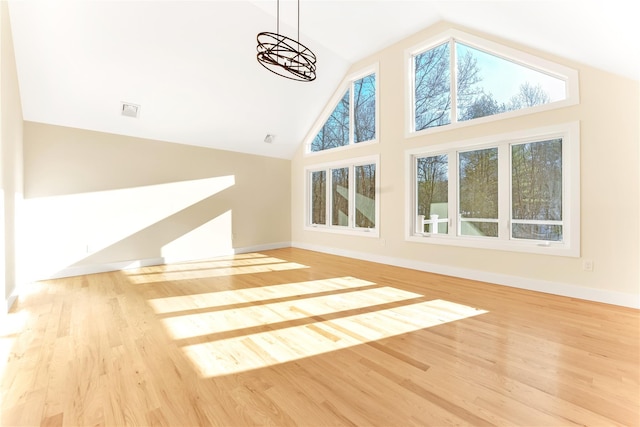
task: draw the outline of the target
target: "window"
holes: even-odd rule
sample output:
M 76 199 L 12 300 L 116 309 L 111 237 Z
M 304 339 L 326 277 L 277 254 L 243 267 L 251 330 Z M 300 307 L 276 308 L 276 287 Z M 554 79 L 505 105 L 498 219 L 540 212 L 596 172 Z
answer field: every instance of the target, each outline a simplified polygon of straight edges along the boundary
M 377 81 L 377 66 L 346 80 L 346 89 L 343 85 L 332 102 L 333 110 L 328 114 L 322 114 L 326 118 L 309 144 L 309 152 L 318 152 L 376 140 L 378 132 Z
M 457 31 L 450 31 L 441 37 L 407 51 L 407 61 L 409 65 L 410 111 L 408 127 L 409 134 L 455 125 L 460 126 L 478 119 L 493 120 L 492 116 L 508 114 L 515 115 L 578 103 L 578 80 L 576 71 L 506 47 Z
M 533 143 L 515 144 L 511 146 L 511 237 L 515 239 L 526 239 L 559 242 L 563 241 L 562 176 L 562 137 Z
M 326 224 L 326 179 L 326 171 L 322 170 L 322 171 L 311 172 L 311 224 Z
M 459 187 L 458 191 L 459 203 L 458 215 L 460 223 L 460 235 L 473 235 L 498 237 L 498 151 L 497 147 L 488 148 L 458 153 L 458 177 Z
M 340 168 L 330 169 L 331 175 L 331 186 L 332 190 L 331 195 L 331 226 L 349 226 L 349 198 L 350 194 L 349 177 L 349 168 L 347 167 Z
M 355 226 L 361 228 L 376 228 L 376 164 L 366 164 L 354 166 L 355 194 Z
M 405 156 L 410 174 L 407 187 L 409 215 L 407 240 L 444 244 L 571 256 L 579 256 L 579 123 L 572 123 L 547 128 L 460 142 L 408 151 Z
M 420 225 L 416 228 L 421 232 L 426 232 L 434 234 L 441 233 L 448 233 L 448 154 L 441 154 L 432 156 L 416 157 L 416 174 L 417 210 L 420 217 Z M 423 219 L 427 218 L 432 221 L 426 224 L 425 229 Z
M 357 232 L 367 232 L 374 236 L 378 236 L 379 199 L 378 195 L 379 179 L 379 163 L 378 156 L 374 156 L 343 162 L 312 166 L 306 169 L 307 194 L 306 225 L 308 229 L 348 233 Z

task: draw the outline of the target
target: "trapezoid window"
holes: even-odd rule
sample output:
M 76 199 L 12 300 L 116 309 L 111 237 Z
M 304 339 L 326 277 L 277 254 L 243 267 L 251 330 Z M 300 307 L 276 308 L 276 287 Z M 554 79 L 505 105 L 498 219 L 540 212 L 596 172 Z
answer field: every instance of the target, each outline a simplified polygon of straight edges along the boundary
M 449 31 L 447 35 L 409 50 L 407 55 L 410 69 L 410 105 L 409 132 L 413 133 L 507 113 L 524 114 L 536 108 L 554 108 L 577 103 L 578 92 L 577 72 L 560 65 L 457 31 Z

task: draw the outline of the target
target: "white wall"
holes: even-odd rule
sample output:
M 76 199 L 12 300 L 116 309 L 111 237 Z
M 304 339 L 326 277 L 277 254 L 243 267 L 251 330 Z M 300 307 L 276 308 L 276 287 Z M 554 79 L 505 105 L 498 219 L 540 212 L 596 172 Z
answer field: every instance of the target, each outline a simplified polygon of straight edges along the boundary
M 4 297 L 4 307 L 0 308 L 0 313 L 6 311 L 15 299 L 15 291 L 21 279 L 17 266 L 17 243 L 19 236 L 18 221 L 22 198 L 22 114 L 9 16 L 6 2 L 0 2 L 0 178 L 2 195 L 0 199 L 0 232 L 3 244 L 0 248 L 0 279 L 2 283 L 0 288 Z
M 302 146 L 292 161 L 292 237 L 294 246 L 318 250 L 513 286 L 640 308 L 639 239 L 640 235 L 639 184 L 639 83 L 500 39 L 443 22 L 426 29 L 353 65 L 348 75 L 379 61 L 380 121 L 380 143 L 357 147 L 305 157 Z M 576 258 L 415 243 L 404 241 L 405 193 L 404 151 L 413 148 L 564 123 L 580 121 L 581 144 L 581 258 Z M 580 105 L 435 133 L 425 136 L 404 138 L 405 83 L 404 50 L 451 28 L 456 28 L 578 70 L 580 78 Z M 312 164 L 362 156 L 380 153 L 381 202 L 380 239 L 339 235 L 304 230 L 304 167 Z M 583 260 L 593 260 L 593 272 L 583 271 Z M 603 223 L 603 215 L 611 218 Z

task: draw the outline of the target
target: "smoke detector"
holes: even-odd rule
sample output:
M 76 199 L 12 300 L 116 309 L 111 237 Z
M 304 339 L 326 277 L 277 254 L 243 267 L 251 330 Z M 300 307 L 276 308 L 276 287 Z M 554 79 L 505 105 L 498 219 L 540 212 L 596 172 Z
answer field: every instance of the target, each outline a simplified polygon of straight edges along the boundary
M 138 105 L 126 102 L 121 102 L 121 115 L 123 116 L 137 118 L 139 114 L 140 108 L 140 106 Z

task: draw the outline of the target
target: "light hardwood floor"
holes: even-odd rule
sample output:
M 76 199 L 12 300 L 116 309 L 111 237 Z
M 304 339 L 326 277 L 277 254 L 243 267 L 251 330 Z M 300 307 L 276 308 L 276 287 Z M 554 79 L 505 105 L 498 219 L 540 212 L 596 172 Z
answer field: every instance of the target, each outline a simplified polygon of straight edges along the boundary
M 285 426 L 442 426 L 446 425 L 501 426 L 640 426 L 639 315 L 637 310 L 536 293 L 294 249 L 283 249 L 231 257 L 46 281 L 29 286 L 2 325 L 0 364 L 2 425 L 112 425 L 223 426 L 262 425 Z

